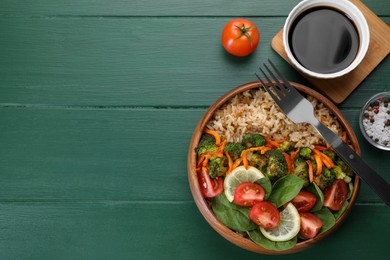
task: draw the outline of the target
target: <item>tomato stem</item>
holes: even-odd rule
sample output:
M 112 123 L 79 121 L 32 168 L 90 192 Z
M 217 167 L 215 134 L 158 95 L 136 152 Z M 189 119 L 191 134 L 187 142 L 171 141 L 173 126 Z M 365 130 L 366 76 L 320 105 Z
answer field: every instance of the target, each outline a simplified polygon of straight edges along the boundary
M 252 39 L 249 33 L 250 30 L 254 28 L 255 28 L 255 26 L 245 27 L 245 24 L 242 24 L 242 27 L 240 27 L 236 25 L 234 25 L 235 27 L 239 29 L 241 33 L 236 39 L 238 39 L 242 37 L 244 35 L 249 39 L 250 45 L 251 47 L 252 45 Z

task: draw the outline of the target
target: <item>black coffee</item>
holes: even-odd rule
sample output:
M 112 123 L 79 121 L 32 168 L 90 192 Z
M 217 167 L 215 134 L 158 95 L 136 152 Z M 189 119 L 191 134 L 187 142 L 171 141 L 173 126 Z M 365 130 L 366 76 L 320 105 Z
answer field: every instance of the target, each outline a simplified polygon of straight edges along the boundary
M 326 7 L 319 7 L 310 9 L 302 13 L 295 21 L 290 29 L 289 38 L 290 48 L 294 56 L 301 65 L 310 70 L 319 73 L 332 73 L 340 71 L 349 66 L 354 59 L 358 51 L 359 45 L 359 36 L 356 28 L 353 22 L 342 13 L 340 11 Z

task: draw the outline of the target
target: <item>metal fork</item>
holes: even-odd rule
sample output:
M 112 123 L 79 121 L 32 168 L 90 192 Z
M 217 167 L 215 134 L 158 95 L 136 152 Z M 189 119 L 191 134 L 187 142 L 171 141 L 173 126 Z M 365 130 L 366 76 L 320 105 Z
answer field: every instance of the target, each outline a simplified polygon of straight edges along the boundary
M 281 80 L 279 80 L 268 66 L 264 62 L 263 65 L 270 76 L 269 78 L 260 66 L 259 69 L 269 84 L 266 84 L 256 72 L 255 74 L 264 88 L 276 103 L 285 115 L 297 124 L 302 123 L 308 123 L 314 126 L 314 127 L 324 139 L 334 150 L 338 154 L 340 158 L 344 160 L 359 177 L 368 184 L 373 191 L 390 207 L 390 185 L 370 167 L 339 137 L 318 120 L 314 115 L 314 110 L 312 104 L 297 91 L 283 76 L 271 61 L 268 59 L 269 62 L 273 69 Z

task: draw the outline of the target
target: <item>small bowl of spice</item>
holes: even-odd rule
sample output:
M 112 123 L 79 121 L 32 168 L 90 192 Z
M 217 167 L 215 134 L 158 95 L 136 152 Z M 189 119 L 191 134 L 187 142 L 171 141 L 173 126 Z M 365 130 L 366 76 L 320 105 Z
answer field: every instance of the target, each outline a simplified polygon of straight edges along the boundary
M 381 92 L 371 97 L 363 107 L 361 111 L 360 118 L 360 128 L 363 135 L 369 143 L 378 148 L 384 150 L 390 151 L 390 92 Z

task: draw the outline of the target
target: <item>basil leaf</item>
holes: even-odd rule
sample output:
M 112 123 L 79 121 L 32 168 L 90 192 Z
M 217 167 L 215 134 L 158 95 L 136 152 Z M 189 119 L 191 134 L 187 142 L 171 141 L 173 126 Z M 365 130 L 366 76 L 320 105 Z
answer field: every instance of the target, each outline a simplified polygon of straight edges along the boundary
M 257 244 L 265 248 L 270 250 L 281 251 L 286 250 L 292 248 L 296 245 L 297 241 L 297 236 L 296 236 L 290 240 L 281 242 L 272 241 L 267 238 L 261 233 L 259 229 L 258 229 L 247 232 L 249 238 Z
M 325 232 L 330 229 L 335 225 L 336 220 L 333 214 L 328 208 L 324 207 L 322 209 L 315 212 L 313 212 L 311 213 L 317 216 L 317 217 L 321 219 L 323 225 L 321 230 L 320 233 L 320 234 Z
M 223 193 L 213 199 L 212 203 L 212 207 L 213 211 L 219 220 L 228 227 L 236 231 L 247 231 L 252 230 L 259 227 L 249 219 L 248 214 L 251 208 L 247 207 L 242 207 L 228 201 L 224 193 Z
M 267 200 L 269 197 L 271 193 L 272 189 L 272 185 L 269 179 L 270 178 L 265 177 L 255 181 L 258 184 L 263 187 L 263 188 L 265 192 L 264 200 Z
M 311 212 L 317 211 L 323 208 L 324 197 L 323 193 L 319 187 L 313 182 L 310 186 L 307 187 L 307 191 L 311 192 L 316 198 L 316 202 L 312 209 L 311 208 Z
M 293 174 L 289 175 L 288 175 L 281 178 L 275 182 L 272 188 L 272 192 L 268 200 L 276 205 L 277 208 L 288 202 L 294 198 L 299 192 L 302 188 L 304 184 L 304 180 Z

